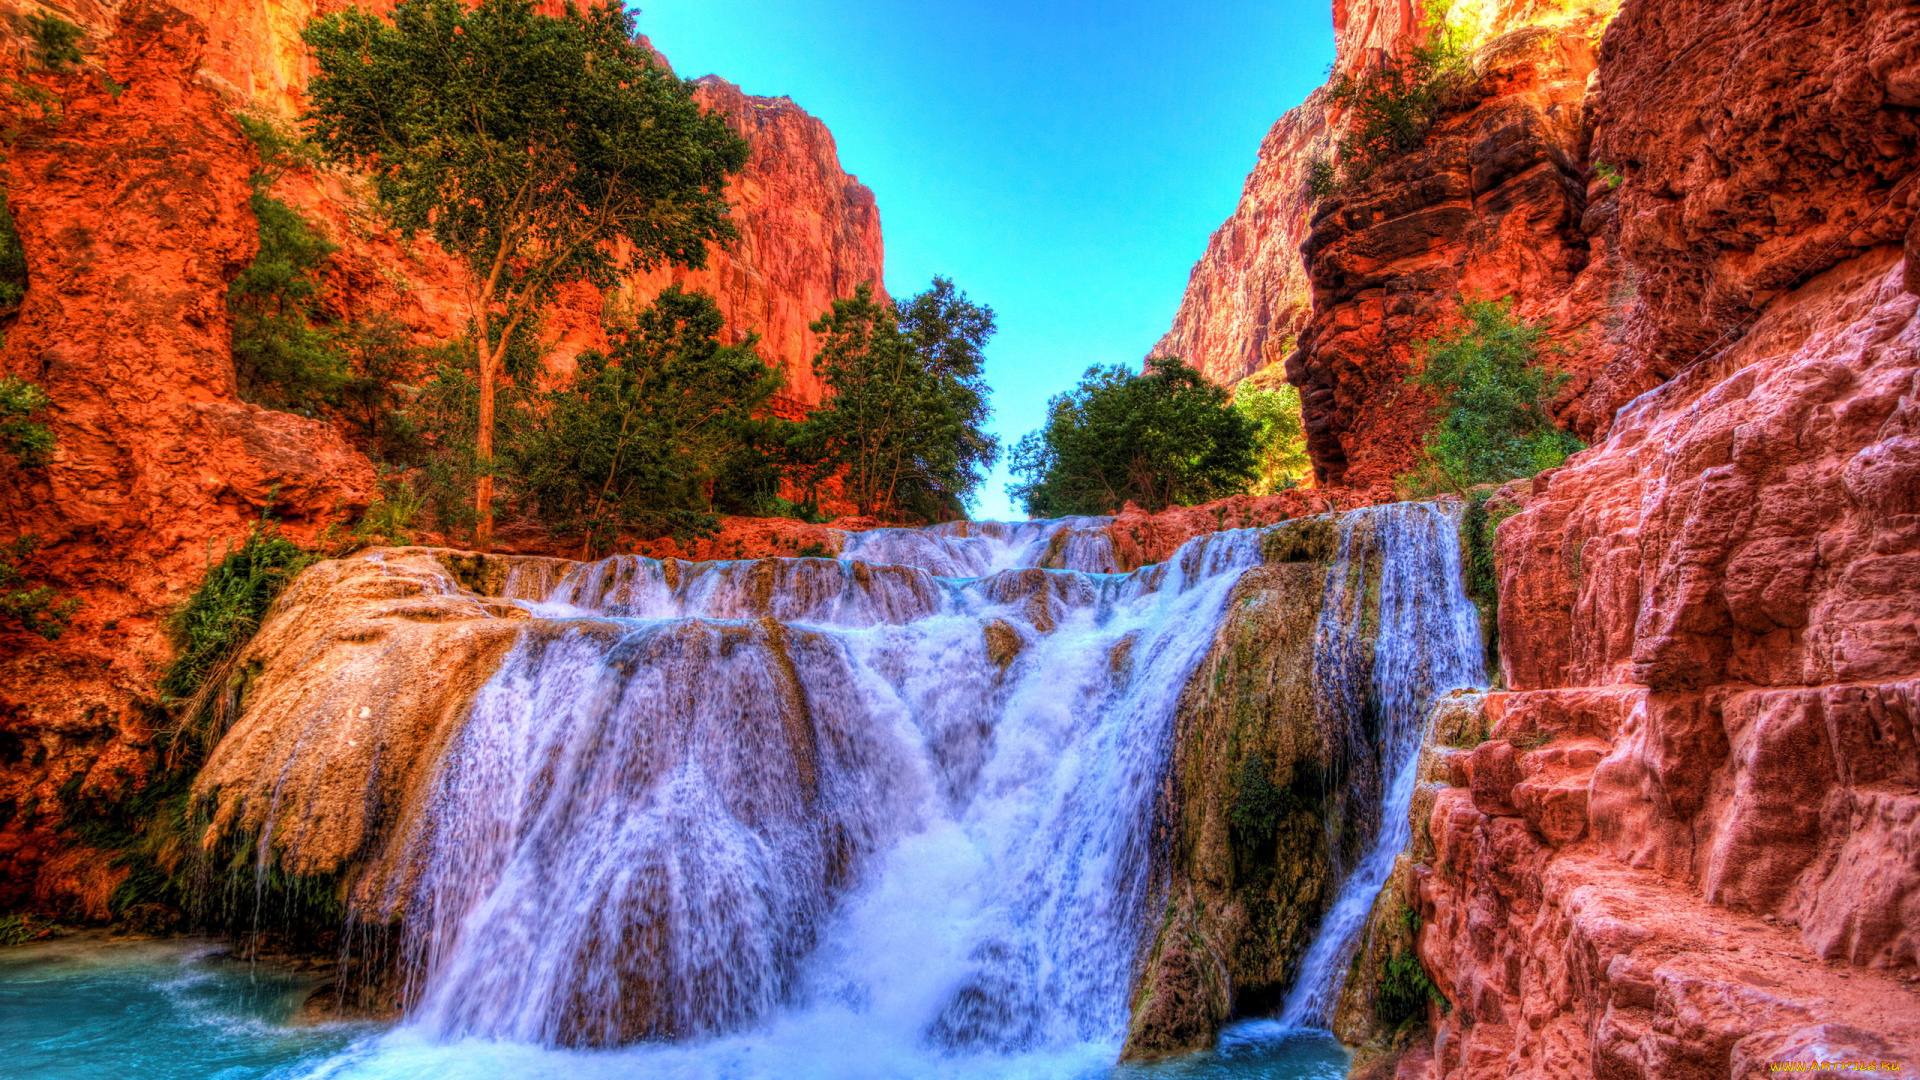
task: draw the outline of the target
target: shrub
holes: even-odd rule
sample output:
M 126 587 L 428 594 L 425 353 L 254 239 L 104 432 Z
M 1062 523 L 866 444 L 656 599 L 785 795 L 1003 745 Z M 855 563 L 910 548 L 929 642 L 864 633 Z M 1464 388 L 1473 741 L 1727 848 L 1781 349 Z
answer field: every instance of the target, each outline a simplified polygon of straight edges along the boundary
M 240 689 L 233 668 L 241 649 L 254 634 L 272 603 L 297 575 L 320 558 L 280 533 L 268 508 L 237 547 L 229 544 L 218 563 L 211 563 L 200 587 L 169 621 L 168 628 L 178 653 L 157 684 L 164 703 L 181 708 L 186 733 L 207 747 L 218 737 Z
M 55 929 L 52 924 L 47 923 L 30 914 L 24 913 L 15 913 L 0 916 L 0 946 L 12 946 L 28 943 L 50 936 Z
M 1241 492 L 1250 482 L 1254 467 L 1257 424 L 1234 408 L 1226 392 L 1175 357 L 1150 357 L 1145 372 L 1136 373 L 1118 366 L 1090 367 L 1075 390 L 1051 398 L 1046 426 L 1023 437 L 1012 454 L 1012 471 L 1026 480 L 1007 489 L 1032 515 L 1112 514 L 1130 500 L 1155 513 L 1171 505 L 1189 505 Z
M 78 45 L 86 32 L 80 27 L 53 14 L 30 14 L 25 18 L 27 32 L 34 44 L 35 59 L 43 70 L 61 71 L 70 65 L 82 62 L 83 57 Z
M 1243 382 L 1234 395 L 1234 407 L 1255 426 L 1255 478 L 1248 491 L 1258 496 L 1296 487 L 1311 471 L 1311 461 L 1307 451 L 1298 390 L 1291 385 L 1281 384 L 1276 390 L 1251 387 Z
M 257 184 L 250 201 L 257 223 L 260 244 L 252 263 L 237 276 L 229 290 L 229 306 L 233 316 L 233 354 L 240 398 L 253 404 L 313 416 L 332 403 L 349 374 L 330 334 L 314 325 L 324 317 L 320 304 L 324 292 L 319 271 L 338 248 L 323 236 L 292 206 L 268 194 Z
M 28 268 L 16 225 L 4 199 L 0 197 L 0 309 L 16 308 L 24 298 L 28 282 Z
M 70 624 L 71 617 L 82 605 L 79 600 L 61 597 L 51 586 L 35 583 L 22 566 L 40 548 L 37 535 L 28 534 L 0 547 L 0 625 L 10 624 L 51 641 L 58 639 Z
M 1338 168 L 1332 161 L 1322 158 L 1314 158 L 1308 162 L 1306 176 L 1308 194 L 1316 200 L 1329 196 L 1338 190 Z
M 12 457 L 20 468 L 37 468 L 46 465 L 57 442 L 50 428 L 31 419 L 50 405 L 50 399 L 38 386 L 13 376 L 0 376 L 0 453 Z
M 1412 497 L 1447 490 L 1462 492 L 1475 485 L 1528 477 L 1559 464 L 1585 444 L 1555 426 L 1548 405 L 1570 376 L 1538 363 L 1546 327 L 1513 317 L 1509 301 L 1470 301 L 1463 304 L 1464 324 L 1454 330 L 1419 345 L 1426 367 L 1407 381 L 1436 392 L 1435 428 L 1427 440 L 1419 467 L 1399 479 L 1402 494 Z
M 1358 76 L 1343 73 L 1329 88 L 1330 99 L 1351 109 L 1348 134 L 1341 139 L 1337 155 L 1351 173 L 1363 173 L 1421 145 L 1439 113 L 1447 92 L 1459 81 L 1465 69 L 1462 51 L 1443 33 L 1434 44 L 1412 48 L 1406 56 L 1388 57 Z

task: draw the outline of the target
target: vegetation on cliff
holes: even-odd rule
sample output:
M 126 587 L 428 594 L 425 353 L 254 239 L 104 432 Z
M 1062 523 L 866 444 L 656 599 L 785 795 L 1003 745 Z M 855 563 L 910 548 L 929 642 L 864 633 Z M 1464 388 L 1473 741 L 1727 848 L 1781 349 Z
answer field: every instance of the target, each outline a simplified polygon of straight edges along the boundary
M 1171 505 L 1191 505 L 1243 491 L 1253 476 L 1259 423 L 1234 408 L 1226 390 L 1209 381 L 1177 357 L 1153 357 L 1139 373 L 1117 366 L 1091 366 L 1075 389 L 1051 398 L 1046 426 L 1023 437 L 1012 453 L 1012 471 L 1025 479 L 1007 489 L 1032 515 L 1113 514 L 1129 501 L 1155 513 Z
M 1462 304 L 1463 325 L 1420 345 L 1425 368 L 1408 379 L 1410 384 L 1430 389 L 1436 396 L 1435 427 L 1427 439 L 1419 467 L 1399 479 L 1403 495 L 1416 496 L 1533 476 L 1543 470 L 1557 466 L 1585 444 L 1555 425 L 1549 405 L 1570 376 L 1540 362 L 1546 326 L 1514 317 L 1511 301 L 1467 301 Z
M 612 284 L 617 247 L 635 264 L 704 265 L 707 243 L 737 235 L 727 219 L 726 180 L 746 163 L 747 144 L 720 118 L 694 102 L 692 85 L 657 67 L 635 35 L 633 14 L 612 3 L 543 16 L 529 0 L 484 0 L 470 10 L 453 0 L 402 0 L 386 18 L 353 8 L 314 19 L 304 32 L 318 69 L 308 87 L 312 136 L 331 154 L 370 173 L 384 214 L 404 236 L 426 233 L 467 266 L 466 301 L 478 378 L 476 509 L 482 541 L 491 532 L 495 404 L 505 354 L 517 328 L 572 281 Z
M 28 534 L 0 544 L 0 628 L 14 627 L 52 641 L 60 637 L 81 605 L 77 599 L 63 597 L 53 587 L 37 580 L 27 567 L 41 545 L 38 535 Z M 47 464 L 57 442 L 51 430 L 37 418 L 52 402 L 40 387 L 15 377 L 0 377 L 0 467 L 5 467 L 10 457 L 12 469 L 37 469 Z

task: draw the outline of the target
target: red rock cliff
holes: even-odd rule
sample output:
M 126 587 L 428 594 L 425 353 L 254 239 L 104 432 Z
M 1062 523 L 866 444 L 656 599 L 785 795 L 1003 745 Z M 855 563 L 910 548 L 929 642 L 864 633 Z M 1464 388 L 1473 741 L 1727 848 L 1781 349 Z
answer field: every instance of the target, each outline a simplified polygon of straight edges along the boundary
M 270 496 L 288 531 L 302 538 L 366 506 L 373 469 L 326 424 L 239 403 L 235 393 L 225 292 L 257 248 L 246 180 L 258 158 L 230 115 L 238 108 L 293 115 L 309 66 L 297 34 L 317 7 L 301 0 L 249 5 L 216 0 L 131 0 L 52 8 L 0 1 L 6 36 L 0 74 L 42 87 L 57 104 L 57 123 L 14 98 L 6 189 L 30 267 L 30 289 L 0 353 L 0 371 L 33 380 L 49 392 L 58 451 L 46 470 L 0 469 L 0 540 L 36 533 L 46 551 L 31 567 L 40 578 L 86 604 L 59 642 L 0 632 L 0 906 L 37 892 L 41 903 L 99 917 L 118 873 L 56 833 L 63 799 L 119 790 L 150 767 L 152 683 L 170 656 L 160 621 L 197 585 L 209 556 L 243 533 Z M 751 159 L 731 189 L 740 241 L 711 251 L 706 269 L 632 275 L 610 299 L 584 287 L 569 291 L 545 318 L 561 360 L 597 342 L 606 304 L 642 305 L 671 280 L 714 294 L 736 339 L 760 333 L 762 355 L 788 368 L 788 409 L 819 402 L 807 322 L 863 282 L 881 280 L 883 251 L 873 195 L 841 169 L 827 128 L 786 99 L 753 98 L 710 76 L 697 92 L 750 140 Z M 320 221 L 342 250 L 332 263 L 329 302 L 349 316 L 391 311 L 423 341 L 445 340 L 464 325 L 456 265 L 429 243 L 402 244 L 369 218 L 362 185 L 351 175 L 290 173 L 275 191 Z M 85 27 L 84 64 L 68 74 L 28 73 L 22 17 L 47 9 Z
M 1311 231 L 1299 229 L 1299 144 L 1280 138 L 1313 102 L 1275 127 L 1236 217 L 1216 236 L 1167 343 L 1225 382 L 1274 360 L 1276 325 L 1298 328 L 1287 374 L 1301 389 L 1320 480 L 1377 498 L 1418 449 L 1425 405 L 1404 387 L 1415 342 L 1443 324 L 1458 293 L 1513 297 L 1522 316 L 1546 321 L 1574 373 L 1559 418 L 1595 445 L 1518 492 L 1522 511 L 1499 528 L 1500 630 L 1506 689 L 1487 698 L 1493 737 L 1445 768 L 1420 823 L 1435 847 L 1399 884 L 1423 918 L 1419 952 L 1449 1003 L 1429 1016 L 1437 1034 L 1398 1062 L 1400 1077 L 1760 1077 L 1777 1061 L 1920 1061 L 1920 418 L 1920 227 L 1920 9 L 1890 0 L 1836 4 L 1627 0 L 1594 45 L 1603 10 L 1538 13 L 1503 7 L 1476 32 L 1472 82 L 1418 149 L 1314 205 Z M 1412 26 L 1399 7 L 1341 11 L 1343 64 L 1349 26 L 1389 48 Z M 1308 313 L 1283 298 L 1300 280 L 1312 290 Z M 1299 264 L 1288 262 L 1286 231 L 1301 235 Z
M 1871 1061 L 1920 1067 L 1920 472 L 1920 309 L 1913 257 L 1920 177 L 1920 12 L 1907 3 L 1689 3 L 1627 3 L 1605 35 L 1590 108 L 1591 159 L 1622 163 L 1624 182 L 1589 207 L 1586 226 L 1619 255 L 1625 287 L 1614 294 L 1614 348 L 1592 369 L 1584 397 L 1602 441 L 1534 482 L 1497 536 L 1505 691 L 1488 698 L 1493 738 L 1475 748 L 1426 821 L 1438 853 L 1406 882 L 1426 918 L 1420 952 L 1452 1004 L 1431 1046 L 1401 1064 L 1406 1076 L 1761 1077 L 1778 1061 Z

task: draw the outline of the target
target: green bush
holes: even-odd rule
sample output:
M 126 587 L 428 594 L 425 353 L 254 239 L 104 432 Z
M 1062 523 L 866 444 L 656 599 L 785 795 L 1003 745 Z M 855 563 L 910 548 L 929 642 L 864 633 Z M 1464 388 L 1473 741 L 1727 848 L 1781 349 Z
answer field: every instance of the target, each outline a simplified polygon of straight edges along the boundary
M 184 732 L 210 746 L 218 737 L 241 685 L 233 666 L 242 648 L 253 635 L 275 599 L 299 573 L 320 558 L 281 534 L 268 511 L 250 526 L 239 546 L 228 545 L 219 563 L 211 563 L 200 587 L 169 621 L 168 629 L 178 651 L 175 659 L 164 671 L 158 685 L 164 703 L 183 710 Z
M 52 925 L 30 914 L 24 913 L 0 915 L 0 947 L 24 944 L 50 936 L 54 929 Z
M 1321 158 L 1313 158 L 1307 164 L 1307 187 L 1309 195 L 1317 200 L 1335 193 L 1338 189 L 1338 169 L 1334 162 Z
M 1249 386 L 1243 382 L 1233 396 L 1234 407 L 1255 426 L 1255 478 L 1249 490 L 1252 494 L 1266 495 L 1295 487 L 1311 473 L 1312 464 L 1307 450 L 1298 389 L 1285 383 L 1272 390 Z
M 13 218 L 4 198 L 0 198 L 0 309 L 17 307 L 23 301 L 28 283 L 28 268 L 23 247 Z
M 622 332 L 615 333 L 610 353 L 583 352 L 571 381 L 541 396 L 505 452 L 513 482 L 557 535 L 581 537 L 588 551 L 604 550 L 624 531 L 644 537 L 706 535 L 718 525 L 708 491 L 720 468 L 743 446 L 743 430 L 783 383 L 782 376 L 759 359 L 753 341 L 734 347 L 720 344 L 724 321 L 712 299 L 670 286 Z
M 1046 426 L 1023 437 L 1012 454 L 1012 471 L 1025 480 L 1007 489 L 1033 515 L 1113 514 L 1130 500 L 1155 513 L 1171 505 L 1190 505 L 1238 493 L 1248 486 L 1254 470 L 1257 423 L 1234 408 L 1226 392 L 1175 357 L 1153 357 L 1140 374 L 1119 366 L 1090 367 L 1075 390 L 1051 398 Z
M 50 399 L 38 386 L 13 376 L 0 376 L 0 453 L 12 457 L 20 468 L 38 468 L 46 465 L 57 443 L 51 429 L 31 418 L 50 405 Z
M 1450 489 L 1464 494 L 1468 487 L 1528 477 L 1557 466 L 1585 444 L 1555 426 L 1548 405 L 1570 376 L 1539 362 L 1546 327 L 1513 317 L 1510 301 L 1470 301 L 1463 304 L 1464 325 L 1419 345 L 1426 366 L 1408 382 L 1431 389 L 1437 395 L 1436 426 L 1426 441 L 1420 466 L 1398 480 L 1403 496 L 1416 497 Z
M 83 57 L 78 45 L 86 32 L 80 27 L 53 14 L 29 14 L 25 19 L 28 36 L 33 40 L 35 57 L 43 70 L 61 71 L 70 65 L 82 62 Z
M 70 624 L 71 616 L 82 606 L 80 600 L 61 597 L 51 586 L 34 583 L 22 566 L 39 547 L 38 537 L 29 533 L 8 544 L 0 545 L 0 626 L 11 625 L 50 640 L 57 640 Z
M 296 209 L 256 187 L 249 200 L 258 226 L 259 246 L 253 262 L 236 277 L 229 290 L 229 306 L 233 316 L 233 354 L 240 398 L 255 405 L 314 416 L 331 404 L 350 375 L 331 334 L 314 324 L 323 321 L 321 268 L 338 249 L 312 226 Z

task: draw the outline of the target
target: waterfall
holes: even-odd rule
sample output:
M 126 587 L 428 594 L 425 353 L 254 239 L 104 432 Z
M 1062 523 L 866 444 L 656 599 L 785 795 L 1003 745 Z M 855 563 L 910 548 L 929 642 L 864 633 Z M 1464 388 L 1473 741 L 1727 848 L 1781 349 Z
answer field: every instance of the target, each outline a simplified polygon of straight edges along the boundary
M 588 1059 L 570 1050 L 624 1047 L 601 1071 L 703 1077 L 1071 1076 L 1110 1065 L 1128 1035 L 1135 980 L 1157 954 L 1173 834 L 1155 817 L 1173 789 L 1181 705 L 1223 649 L 1261 649 L 1259 639 L 1226 636 L 1229 599 L 1266 557 L 1270 530 L 1223 531 L 1189 540 L 1165 562 L 1118 574 L 1106 518 L 846 533 L 837 557 L 698 562 L 620 556 L 586 564 L 549 560 L 513 564 L 496 597 L 479 603 L 431 553 L 369 554 L 316 575 L 276 632 L 317 644 L 289 650 L 199 783 L 227 823 L 255 830 L 262 863 L 306 852 L 312 866 L 348 866 L 348 898 L 360 926 L 395 927 L 406 1023 L 327 1066 L 324 1076 L 493 1075 L 529 1054 L 564 1076 Z M 1363 808 L 1328 835 L 1339 891 L 1304 959 L 1284 1015 L 1293 1028 L 1324 1028 L 1372 901 L 1404 842 L 1422 714 L 1437 693 L 1480 680 L 1477 621 L 1460 588 L 1456 514 L 1441 506 L 1403 504 L 1297 525 L 1272 556 L 1314 565 L 1260 579 L 1320 590 L 1318 622 L 1286 630 L 1295 657 L 1312 637 L 1313 730 L 1332 733 L 1341 807 Z M 394 670 L 408 678 L 390 717 L 366 688 Z M 290 791 L 318 828 L 277 810 Z
M 427 826 L 386 903 L 403 917 L 414 1029 L 441 1041 L 475 1037 L 562 1047 L 715 1037 L 812 1011 L 870 1010 L 869 1023 L 936 1055 L 1116 1043 L 1127 1024 L 1129 980 L 1147 913 L 1151 808 L 1167 766 L 1176 700 L 1212 641 L 1228 591 L 1261 556 L 1259 531 L 1222 532 L 1190 541 L 1168 562 L 1118 576 L 1099 520 L 960 526 L 851 535 L 841 557 L 694 564 L 623 557 L 577 567 L 528 609 L 539 619 L 480 690 L 425 793 Z
M 1407 503 L 1353 511 L 1346 520 L 1316 634 L 1315 678 L 1327 705 L 1357 717 L 1370 709 L 1375 719 L 1369 741 L 1379 748 L 1379 821 L 1372 844 L 1346 876 L 1302 963 L 1279 1018 L 1282 1028 L 1327 1029 L 1375 899 L 1411 836 L 1408 817 L 1428 708 L 1438 696 L 1458 687 L 1485 685 L 1477 611 L 1463 591 L 1456 509 L 1432 503 Z M 1365 590 L 1378 588 L 1377 608 L 1366 602 Z M 1349 725 L 1348 731 L 1364 731 L 1367 725 Z

